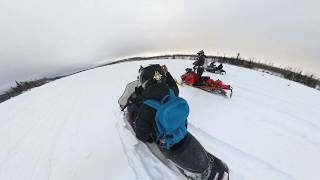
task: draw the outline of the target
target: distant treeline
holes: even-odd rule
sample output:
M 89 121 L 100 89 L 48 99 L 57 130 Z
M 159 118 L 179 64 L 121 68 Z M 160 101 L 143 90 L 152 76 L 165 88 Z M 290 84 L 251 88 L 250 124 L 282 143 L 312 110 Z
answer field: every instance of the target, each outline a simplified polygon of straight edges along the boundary
M 12 87 L 2 95 L 0 95 L 0 103 L 9 99 L 12 97 L 16 96 L 32 88 L 40 86 L 52 80 L 45 78 L 42 79 L 34 80 L 33 81 L 19 82 L 16 81 L 16 85 L 13 87 Z
M 282 77 L 286 79 L 301 83 L 310 87 L 315 88 L 319 90 L 320 88 L 320 81 L 315 75 L 311 74 L 303 74 L 303 70 L 293 70 L 295 69 L 289 67 L 287 68 L 281 68 L 273 66 L 272 65 L 259 62 L 256 62 L 252 60 L 247 60 L 240 58 L 240 54 L 238 54 L 237 57 L 215 56 L 207 56 L 207 60 L 216 62 L 229 64 L 241 67 L 252 69 L 259 69 L 269 71 L 276 74 L 281 74 Z M 163 59 L 181 59 L 194 60 L 198 57 L 196 55 L 176 54 L 174 55 L 165 55 L 149 57 L 137 57 L 125 59 L 118 61 L 116 61 L 109 64 L 112 64 L 119 63 L 127 61 L 140 61 L 144 60 Z
M 274 66 L 259 62 L 255 62 L 251 60 L 247 60 L 240 58 L 240 54 L 238 54 L 237 57 L 215 56 L 207 56 L 208 61 L 214 61 L 220 63 L 224 63 L 234 65 L 251 69 L 259 69 L 268 71 L 273 73 L 280 74 L 283 78 L 301 83 L 313 88 L 320 90 L 320 80 L 316 76 L 312 74 L 308 75 L 304 74 L 301 70 L 295 70 L 292 68 L 284 68 L 274 67 Z M 198 57 L 196 55 L 178 54 L 172 55 L 166 55 L 147 57 L 134 57 L 120 60 L 112 62 L 102 65 L 77 72 L 66 75 L 60 76 L 53 78 L 44 78 L 36 80 L 31 81 L 19 82 L 16 81 L 16 86 L 12 87 L 7 91 L 4 94 L 0 95 L 0 103 L 20 94 L 32 88 L 37 87 L 49 82 L 63 77 L 68 76 L 99 67 L 125 62 L 136 61 L 152 60 L 159 59 L 179 59 L 194 60 Z
M 208 57 L 221 63 L 225 63 L 251 69 L 260 69 L 265 70 L 279 74 L 281 74 L 283 78 L 297 82 L 298 82 L 313 88 L 319 88 L 320 85 L 320 81 L 315 75 L 311 74 L 303 74 L 303 70 L 294 70 L 293 68 L 287 67 L 289 68 L 284 68 L 274 67 L 274 66 L 259 62 L 255 62 L 251 60 L 246 60 L 239 58 L 239 54 L 238 57 L 226 57 L 210 56 Z
M 282 77 L 289 80 L 298 82 L 313 88 L 320 90 L 320 81 L 315 75 L 311 74 L 309 75 L 305 74 L 300 70 L 293 70 L 295 69 L 289 67 L 287 68 L 281 68 L 273 66 L 272 65 L 259 62 L 256 62 L 252 60 L 247 60 L 240 58 L 240 54 L 238 54 L 237 57 L 215 56 L 207 56 L 207 60 L 212 61 L 229 64 L 246 68 L 253 69 L 257 69 L 266 70 L 277 74 L 281 74 Z M 121 63 L 123 62 L 134 61 L 154 60 L 157 59 L 177 59 L 196 60 L 197 56 L 196 55 L 184 54 L 174 54 L 172 55 L 165 55 L 146 57 L 135 57 L 124 59 L 123 59 L 102 65 L 98 66 L 98 67 Z

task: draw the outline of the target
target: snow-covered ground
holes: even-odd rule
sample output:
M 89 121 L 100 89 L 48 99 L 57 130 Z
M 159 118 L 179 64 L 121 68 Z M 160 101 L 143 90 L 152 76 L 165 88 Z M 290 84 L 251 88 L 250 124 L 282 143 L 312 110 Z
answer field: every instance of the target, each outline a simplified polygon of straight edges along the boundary
M 124 124 L 123 116 L 118 107 L 117 101 L 128 82 L 136 79 L 138 69 L 141 64 L 153 63 L 156 61 L 145 61 L 123 63 L 99 68 L 84 72 L 58 80 L 34 89 L 0 104 L 0 180 L 42 180 L 46 179 L 57 180 L 103 180 L 107 179 L 118 180 L 130 179 L 145 180 L 164 179 L 168 180 L 185 179 L 180 175 L 168 169 L 149 152 L 144 144 L 136 140 Z M 292 179 L 309 180 L 320 179 L 318 171 L 318 165 L 320 161 L 320 92 L 314 89 L 284 79 L 259 72 L 229 65 L 225 65 L 226 75 L 207 74 L 214 79 L 218 78 L 224 82 L 233 86 L 234 94 L 231 100 L 189 87 L 180 86 L 180 95 L 188 100 L 191 109 L 189 129 L 208 151 L 225 161 L 230 167 L 232 180 L 281 180 Z M 191 67 L 191 61 L 181 60 L 163 60 L 155 62 L 167 65 L 169 70 L 178 79 L 186 67 Z

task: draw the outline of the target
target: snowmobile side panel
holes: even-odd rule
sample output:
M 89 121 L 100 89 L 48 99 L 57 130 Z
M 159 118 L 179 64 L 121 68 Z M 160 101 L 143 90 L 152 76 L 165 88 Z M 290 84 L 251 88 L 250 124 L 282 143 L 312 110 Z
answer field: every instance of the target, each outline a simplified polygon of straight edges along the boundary
M 133 92 L 134 92 L 136 87 L 138 87 L 140 83 L 138 82 L 140 81 L 137 80 L 133 81 L 126 85 L 126 87 L 122 95 L 118 100 L 118 103 L 120 107 L 122 110 L 125 109 L 125 108 L 127 104 L 128 99 Z
M 224 97 L 228 97 L 227 92 L 223 89 L 219 88 L 215 88 L 211 86 L 196 86 L 190 85 L 184 82 L 180 82 L 182 83 L 178 83 L 178 85 L 184 85 L 184 84 L 188 86 L 196 88 L 210 93 L 220 95 Z M 230 89 L 226 89 L 231 91 L 230 92 L 229 98 L 231 98 L 233 93 L 232 87 L 230 85 Z

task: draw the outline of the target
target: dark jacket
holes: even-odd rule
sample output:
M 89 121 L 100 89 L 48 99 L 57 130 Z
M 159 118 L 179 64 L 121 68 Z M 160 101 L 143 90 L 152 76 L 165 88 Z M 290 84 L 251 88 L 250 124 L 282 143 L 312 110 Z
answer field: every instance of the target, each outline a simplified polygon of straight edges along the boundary
M 195 66 L 203 66 L 205 62 L 206 55 L 202 54 L 203 55 L 198 56 L 198 59 L 192 64 Z
M 152 142 L 154 141 L 155 133 L 155 118 L 156 110 L 142 103 L 144 102 L 140 100 L 140 104 L 137 104 L 138 108 L 137 109 L 136 117 L 134 117 L 133 124 L 133 128 L 136 134 L 136 137 L 143 142 Z M 150 86 L 145 89 L 140 89 L 141 92 L 137 92 L 138 96 L 144 100 L 150 99 L 154 99 L 160 101 L 163 97 L 169 93 L 169 88 L 173 90 L 176 96 L 178 96 L 179 92 L 178 86 L 177 85 L 175 81 L 172 77 L 170 73 L 167 73 L 166 82 L 165 84 L 154 84 Z

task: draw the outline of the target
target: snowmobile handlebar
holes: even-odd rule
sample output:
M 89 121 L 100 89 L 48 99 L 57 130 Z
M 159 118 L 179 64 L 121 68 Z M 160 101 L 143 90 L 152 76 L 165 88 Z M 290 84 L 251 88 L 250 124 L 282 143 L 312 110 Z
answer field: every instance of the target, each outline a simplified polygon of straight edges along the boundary
M 120 106 L 121 111 L 123 111 L 128 107 L 128 103 L 123 106 Z

